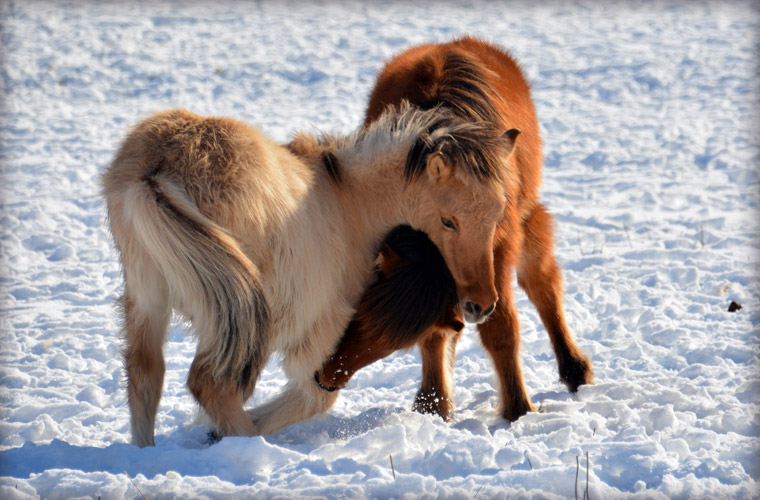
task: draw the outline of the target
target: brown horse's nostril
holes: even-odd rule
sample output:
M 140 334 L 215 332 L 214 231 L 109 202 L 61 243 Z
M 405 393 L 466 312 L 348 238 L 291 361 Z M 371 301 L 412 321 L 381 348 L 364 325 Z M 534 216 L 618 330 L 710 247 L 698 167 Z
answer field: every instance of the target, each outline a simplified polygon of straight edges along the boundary
M 496 302 L 494 302 L 490 307 L 483 312 L 483 316 L 488 316 L 495 310 Z

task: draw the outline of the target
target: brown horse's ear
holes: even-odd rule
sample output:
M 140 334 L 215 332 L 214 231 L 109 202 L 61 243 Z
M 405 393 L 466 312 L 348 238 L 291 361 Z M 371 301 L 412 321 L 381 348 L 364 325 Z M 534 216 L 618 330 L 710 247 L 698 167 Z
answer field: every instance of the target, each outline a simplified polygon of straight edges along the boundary
M 401 265 L 402 261 L 400 257 L 390 246 L 386 244 L 381 251 L 381 257 L 379 265 L 380 270 L 387 276 L 393 272 L 397 268 Z
M 508 154 L 512 152 L 517 138 L 521 134 L 521 130 L 515 128 L 511 128 L 513 129 L 508 130 L 502 134 L 502 138 L 504 138 L 507 142 Z
M 427 173 L 433 184 L 440 184 L 445 182 L 450 178 L 453 173 L 453 169 L 442 153 L 438 152 L 429 155 L 427 162 Z

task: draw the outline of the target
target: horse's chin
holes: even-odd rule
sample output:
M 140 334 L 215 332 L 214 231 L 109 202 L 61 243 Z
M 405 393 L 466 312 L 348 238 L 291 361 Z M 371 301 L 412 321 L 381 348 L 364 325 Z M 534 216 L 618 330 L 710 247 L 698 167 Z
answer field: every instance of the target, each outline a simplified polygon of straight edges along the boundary
M 465 322 L 472 324 L 480 324 L 484 322 L 488 319 L 489 315 L 476 315 L 471 313 L 465 312 L 464 315 Z

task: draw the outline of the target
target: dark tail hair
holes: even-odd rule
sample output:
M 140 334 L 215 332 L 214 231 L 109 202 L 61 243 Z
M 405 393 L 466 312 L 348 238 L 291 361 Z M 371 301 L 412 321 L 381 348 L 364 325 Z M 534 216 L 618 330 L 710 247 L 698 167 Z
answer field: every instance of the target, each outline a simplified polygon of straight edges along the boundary
M 268 324 L 269 312 L 260 281 L 258 268 L 244 254 L 235 240 L 223 229 L 202 214 L 181 189 L 160 173 L 148 173 L 143 179 L 144 190 L 140 190 L 140 198 L 133 198 L 129 211 L 135 232 L 148 253 L 166 277 L 173 302 L 192 323 L 199 340 L 198 350 L 210 367 L 212 376 L 219 382 L 234 382 L 242 389 L 255 380 L 264 364 L 268 353 Z

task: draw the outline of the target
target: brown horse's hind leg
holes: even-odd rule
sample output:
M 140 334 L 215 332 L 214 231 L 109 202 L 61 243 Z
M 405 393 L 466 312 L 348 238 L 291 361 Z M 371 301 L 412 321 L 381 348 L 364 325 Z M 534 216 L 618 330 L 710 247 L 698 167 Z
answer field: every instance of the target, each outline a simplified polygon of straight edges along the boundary
M 251 396 L 255 382 L 251 381 L 246 387 L 241 389 L 235 381 L 227 380 L 222 382 L 215 380 L 211 373 L 210 365 L 202 354 L 197 354 L 191 366 L 187 384 L 190 391 L 201 406 L 212 420 L 215 427 L 214 431 L 224 436 L 249 436 L 257 434 L 256 428 L 243 409 L 243 403 Z
M 479 325 L 480 336 L 484 346 L 492 358 L 500 386 L 502 401 L 502 414 L 508 421 L 513 421 L 530 411 L 535 411 L 526 392 L 521 371 L 519 355 L 520 346 L 519 323 L 512 296 L 511 281 L 513 266 L 508 260 L 510 254 L 504 243 L 496 246 L 494 250 L 497 289 L 499 293 L 499 298 L 494 311 L 488 320 Z
M 413 409 L 421 413 L 435 413 L 442 417 L 444 421 L 449 421 L 453 418 L 454 404 L 452 394 L 454 359 L 456 344 L 461 335 L 461 331 L 456 333 L 438 330 L 432 332 L 420 340 L 419 344 L 422 357 L 422 383 L 414 401 Z
M 571 392 L 576 392 L 580 385 L 593 383 L 593 370 L 590 362 L 575 343 L 565 322 L 562 306 L 562 285 L 560 271 L 555 261 L 552 249 L 552 219 L 543 206 L 539 204 L 524 224 L 524 234 L 523 251 L 518 266 L 518 282 L 537 309 L 551 340 L 557 361 L 561 380 Z
M 160 400 L 165 370 L 165 364 L 162 350 L 169 319 L 168 299 L 165 284 L 159 274 L 153 274 L 153 279 L 148 278 L 149 272 L 143 276 L 141 280 L 134 279 L 133 286 L 139 284 L 145 292 L 153 291 L 158 293 L 142 296 L 139 301 L 130 293 L 130 273 L 127 272 L 127 291 L 122 299 L 125 339 L 124 359 L 127 376 L 127 391 L 133 444 L 142 447 L 154 445 L 154 436 L 155 420 Z

